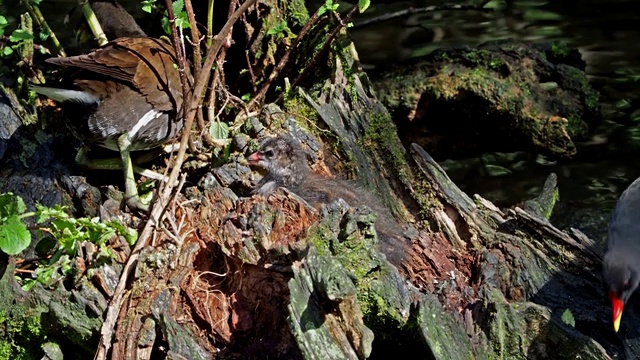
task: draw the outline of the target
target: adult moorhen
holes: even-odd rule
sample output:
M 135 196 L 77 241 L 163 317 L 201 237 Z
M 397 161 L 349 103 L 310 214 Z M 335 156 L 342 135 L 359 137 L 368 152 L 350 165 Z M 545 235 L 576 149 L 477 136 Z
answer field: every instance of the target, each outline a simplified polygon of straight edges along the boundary
M 613 212 L 607 240 L 605 247 L 605 254 L 603 264 L 603 275 L 613 312 L 613 321 L 614 331 L 618 331 L 624 305 L 637 288 L 640 282 L 640 178 L 638 178 L 622 193 Z
M 258 151 L 246 157 L 249 164 L 265 170 L 265 175 L 256 186 L 253 193 L 267 196 L 280 187 L 284 187 L 296 194 L 316 208 L 323 204 L 327 204 L 341 198 L 353 207 L 367 206 L 378 215 L 375 225 L 376 231 L 379 236 L 381 249 L 391 263 L 400 267 L 405 260 L 409 246 L 402 232 L 402 227 L 379 201 L 367 191 L 363 191 L 349 182 L 324 177 L 312 172 L 306 160 L 304 151 L 300 143 L 291 136 L 282 135 L 264 140 Z
M 73 77 L 73 88 L 59 88 L 32 86 L 35 91 L 62 103 L 71 131 L 84 141 L 85 145 L 76 156 L 77 163 L 93 168 L 108 169 L 123 169 L 125 176 L 125 200 L 128 207 L 146 210 L 148 206 L 141 203 L 138 197 L 130 154 L 131 151 L 152 149 L 165 143 L 176 136 L 183 126 L 182 102 L 183 97 L 176 55 L 171 45 L 163 40 L 146 37 L 128 38 L 118 38 L 87 54 L 64 58 L 49 58 L 47 62 L 61 66 L 74 67 L 80 69 Z M 93 144 L 120 152 L 121 163 L 92 162 L 84 160 L 86 151 Z M 146 171 L 145 176 L 153 173 Z

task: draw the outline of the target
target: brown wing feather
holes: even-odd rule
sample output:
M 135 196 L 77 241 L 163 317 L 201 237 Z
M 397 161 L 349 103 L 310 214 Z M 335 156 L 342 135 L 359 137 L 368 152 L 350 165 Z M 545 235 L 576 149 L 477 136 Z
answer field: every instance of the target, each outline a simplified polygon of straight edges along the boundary
M 161 40 L 152 38 L 119 38 L 87 54 L 64 58 L 51 58 L 46 61 L 56 65 L 77 67 L 129 83 L 134 88 L 139 91 L 156 110 L 163 111 L 178 110 L 182 105 L 182 89 L 180 83 L 180 75 L 175 65 L 177 61 L 173 48 L 167 43 Z

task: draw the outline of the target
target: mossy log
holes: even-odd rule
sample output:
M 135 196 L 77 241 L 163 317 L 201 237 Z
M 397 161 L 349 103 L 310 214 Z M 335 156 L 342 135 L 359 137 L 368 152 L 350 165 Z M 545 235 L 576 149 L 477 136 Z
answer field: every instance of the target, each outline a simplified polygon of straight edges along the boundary
M 576 151 L 574 141 L 585 139 L 601 120 L 598 99 L 600 94 L 590 86 L 584 71 L 585 65 L 578 50 L 556 43 L 534 45 L 511 41 L 496 41 L 473 47 L 466 46 L 437 50 L 426 56 L 414 59 L 409 63 L 379 71 L 373 78 L 377 93 L 396 121 L 403 140 L 407 146 L 412 142 L 420 144 L 438 159 L 476 156 L 485 152 L 502 152 L 525 151 L 537 152 L 554 157 L 572 157 Z

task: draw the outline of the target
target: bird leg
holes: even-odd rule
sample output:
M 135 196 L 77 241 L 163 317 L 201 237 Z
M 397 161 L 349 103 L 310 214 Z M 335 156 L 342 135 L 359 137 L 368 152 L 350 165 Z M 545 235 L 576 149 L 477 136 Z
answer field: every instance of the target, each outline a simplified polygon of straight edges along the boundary
M 123 165 L 122 160 L 117 158 L 101 159 L 90 159 L 87 153 L 89 148 L 88 146 L 84 145 L 79 150 L 75 158 L 76 164 L 83 167 L 96 170 L 123 170 Z M 168 177 L 154 171 L 132 164 L 133 170 L 137 174 L 156 180 L 168 182 L 169 178 Z
M 122 162 L 122 167 L 125 177 L 125 201 L 128 207 L 132 209 L 138 209 L 144 211 L 148 211 L 148 204 L 144 204 L 139 200 L 135 179 L 133 166 L 130 155 L 131 141 L 129 138 L 128 134 L 123 134 L 117 140 Z

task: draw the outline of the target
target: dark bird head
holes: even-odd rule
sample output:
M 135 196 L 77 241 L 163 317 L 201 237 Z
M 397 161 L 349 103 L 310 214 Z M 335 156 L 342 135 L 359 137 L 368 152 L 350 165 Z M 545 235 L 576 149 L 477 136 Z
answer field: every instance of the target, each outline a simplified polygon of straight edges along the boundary
M 603 264 L 603 274 L 605 285 L 606 285 L 613 312 L 613 318 L 614 330 L 617 332 L 619 328 L 623 308 L 640 283 L 640 274 L 634 265 L 637 264 L 640 259 L 634 259 L 630 252 L 615 249 L 606 253 Z
M 304 151 L 298 141 L 289 136 L 280 136 L 266 139 L 261 145 L 258 151 L 250 155 L 246 158 L 250 165 L 258 167 L 265 170 L 265 175 L 258 185 L 258 187 L 255 192 L 265 196 L 269 195 L 273 191 L 280 186 L 291 188 L 300 185 L 310 172 L 309 166 L 306 160 Z

